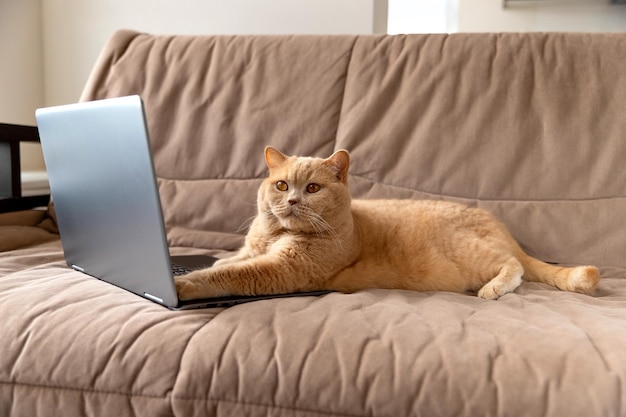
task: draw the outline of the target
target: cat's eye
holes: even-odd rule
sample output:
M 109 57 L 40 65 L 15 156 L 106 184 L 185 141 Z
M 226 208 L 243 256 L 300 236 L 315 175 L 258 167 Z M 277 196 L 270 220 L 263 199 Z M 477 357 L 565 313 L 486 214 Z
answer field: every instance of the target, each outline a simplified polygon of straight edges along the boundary
M 308 184 L 306 189 L 308 193 L 317 193 L 319 190 L 320 192 L 321 187 L 320 185 L 315 183 L 310 183 L 312 184 Z
M 277 181 L 275 185 L 276 189 L 283 192 L 288 190 L 288 184 L 284 181 Z

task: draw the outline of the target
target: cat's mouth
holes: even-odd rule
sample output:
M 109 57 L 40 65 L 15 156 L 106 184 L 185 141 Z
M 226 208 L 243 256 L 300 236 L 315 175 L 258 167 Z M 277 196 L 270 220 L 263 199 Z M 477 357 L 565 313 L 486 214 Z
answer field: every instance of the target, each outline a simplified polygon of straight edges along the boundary
M 274 215 L 281 219 L 286 219 L 292 217 L 300 218 L 301 216 L 295 208 L 291 206 L 286 206 L 288 207 L 280 207 L 273 210 Z
M 290 206 L 281 206 L 275 207 L 272 211 L 275 216 L 279 220 L 283 227 L 294 230 L 300 230 L 303 226 L 308 224 L 308 215 L 306 210 L 302 207 L 293 206 L 289 205 Z
M 277 205 L 270 209 L 283 228 L 294 232 L 303 233 L 312 233 L 320 235 L 325 235 L 336 236 L 336 233 L 331 225 L 329 225 L 322 215 L 316 212 L 309 206 L 297 204 L 298 205 Z

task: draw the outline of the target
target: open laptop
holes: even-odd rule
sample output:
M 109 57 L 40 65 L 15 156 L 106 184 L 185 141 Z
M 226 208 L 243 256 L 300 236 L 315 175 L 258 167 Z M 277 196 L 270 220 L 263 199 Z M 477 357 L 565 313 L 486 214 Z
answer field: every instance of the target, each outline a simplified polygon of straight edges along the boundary
M 222 307 L 262 299 L 298 295 L 319 295 L 327 292 L 320 292 L 259 296 L 236 296 L 202 300 L 182 301 L 178 299 L 173 278 L 176 269 L 182 272 L 211 266 L 217 258 L 206 256 L 170 256 L 150 147 L 149 137 L 142 100 L 138 95 L 111 99 L 38 109 L 36 115 L 42 147 L 64 252 L 68 265 L 74 269 L 127 290 L 171 309 Z

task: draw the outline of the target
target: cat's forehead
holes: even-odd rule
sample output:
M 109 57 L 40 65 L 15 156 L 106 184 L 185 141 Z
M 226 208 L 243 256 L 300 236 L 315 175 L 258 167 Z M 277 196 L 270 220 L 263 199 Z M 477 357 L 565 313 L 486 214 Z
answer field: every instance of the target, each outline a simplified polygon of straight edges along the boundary
M 286 162 L 286 163 L 271 172 L 271 177 L 277 177 L 294 182 L 304 182 L 314 180 L 330 180 L 333 176 L 328 166 L 324 164 L 324 160 L 320 158 L 306 157 L 291 157 Z

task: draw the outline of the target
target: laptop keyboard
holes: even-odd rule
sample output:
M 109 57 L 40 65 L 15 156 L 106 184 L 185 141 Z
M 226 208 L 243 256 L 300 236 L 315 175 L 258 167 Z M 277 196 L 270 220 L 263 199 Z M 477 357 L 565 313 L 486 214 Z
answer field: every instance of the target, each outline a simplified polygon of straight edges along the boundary
M 187 274 L 193 271 L 194 270 L 190 268 L 182 265 L 176 264 L 172 264 L 172 272 L 174 276 L 179 276 Z

